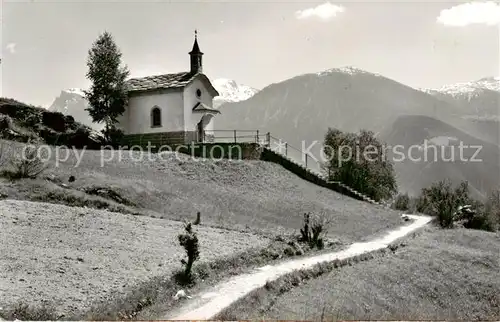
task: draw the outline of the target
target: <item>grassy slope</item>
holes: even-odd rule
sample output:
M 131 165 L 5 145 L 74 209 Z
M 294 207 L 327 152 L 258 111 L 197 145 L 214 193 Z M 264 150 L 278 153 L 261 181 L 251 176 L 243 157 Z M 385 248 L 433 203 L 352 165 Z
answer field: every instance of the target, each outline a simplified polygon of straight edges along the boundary
M 88 308 L 93 304 L 105 302 L 120 295 L 128 294 L 130 288 L 156 276 L 169 276 L 176 270 L 181 268 L 180 260 L 185 257 L 184 250 L 177 244 L 177 235 L 183 230 L 181 222 L 146 217 L 121 214 L 84 208 L 10 200 L 0 201 L 0 225 L 2 233 L 0 239 L 0 307 L 7 308 L 20 301 L 37 307 L 47 302 L 59 312 L 64 312 L 67 316 L 77 311 Z M 195 226 L 200 242 L 201 261 L 205 262 L 219 259 L 257 247 L 263 247 L 269 243 L 268 239 L 251 234 L 200 226 Z M 173 295 L 177 290 L 167 290 Z
M 261 309 L 235 306 L 231 310 L 231 314 L 241 319 L 246 318 L 318 320 L 323 315 L 323 320 L 342 319 L 460 319 L 467 320 L 500 318 L 500 234 L 469 230 L 440 230 L 428 227 L 425 231 L 408 241 L 408 246 L 398 249 L 395 254 L 386 256 L 344 267 L 305 283 L 282 295 L 277 295 L 263 303 Z
M 53 151 L 48 171 L 39 179 L 14 181 L 0 180 L 0 193 L 10 199 L 37 200 L 93 207 L 109 207 L 121 212 L 138 212 L 166 219 L 194 219 L 196 210 L 202 211 L 202 228 L 210 232 L 209 226 L 222 226 L 232 230 L 248 230 L 272 234 L 296 233 L 301 225 L 303 211 L 326 212 L 332 219 L 330 238 L 345 243 L 364 238 L 401 223 L 398 212 L 378 208 L 306 182 L 276 164 L 257 161 L 248 162 L 220 161 L 195 161 L 186 156 L 167 155 L 162 159 L 133 161 L 134 154 L 123 152 L 122 158 L 100 164 L 100 151 L 85 151 L 82 162 L 77 166 L 75 157 L 56 165 Z M 9 228 L 9 236 L 30 236 L 30 232 L 46 230 L 47 234 L 36 235 L 32 242 L 22 243 L 8 251 L 26 255 L 2 257 L 9 273 L 3 276 L 17 293 L 13 293 L 10 302 L 23 297 L 30 305 L 43 298 L 53 298 L 48 292 L 63 296 L 70 295 L 63 304 L 65 313 L 88 306 L 91 300 L 106 300 L 106 294 L 118 295 L 122 288 L 115 278 L 126 275 L 131 278 L 131 285 L 138 283 L 137 276 L 149 278 L 158 273 L 167 276 L 170 268 L 166 265 L 154 270 L 163 258 L 179 267 L 179 248 L 165 247 L 174 242 L 181 223 L 153 218 L 113 214 L 111 219 L 101 211 L 91 220 L 74 216 L 82 209 L 42 204 L 33 204 L 28 215 L 24 206 L 19 206 L 6 217 L 5 227 Z M 248 245 L 259 247 L 254 235 L 226 234 L 217 233 L 214 242 L 207 234 L 201 242 L 205 259 L 210 259 L 214 250 L 221 256 L 228 256 L 243 250 L 246 245 L 239 244 L 240 236 L 247 236 Z M 108 199 L 85 194 L 83 188 L 96 187 L 109 187 L 133 205 L 126 206 Z M 154 237 L 153 251 L 149 253 L 143 249 L 120 245 L 129 240 L 152 240 L 149 231 Z M 84 257 L 84 263 L 78 262 L 75 257 L 93 253 L 81 245 L 96 244 L 98 254 L 91 260 Z M 111 259 L 111 264 L 97 275 L 90 265 L 95 262 L 102 262 L 102 257 Z M 76 234 L 78 238 L 69 244 L 58 245 L 53 243 L 55 239 L 69 238 Z M 0 141 L 4 147 L 9 146 L 12 151 L 23 146 L 18 143 Z M 48 283 L 46 288 L 38 289 L 36 294 L 29 286 Z M 119 243 L 114 247 L 103 249 L 106 240 Z M 33 220 L 38 223 L 39 229 L 25 226 Z M 84 276 L 80 280 L 69 275 L 70 271 Z M 133 257 L 133 263 L 127 264 L 123 257 Z M 110 274 L 114 267 L 120 267 L 122 272 Z M 17 276 L 13 267 L 19 267 L 22 276 Z M 77 178 L 72 184 L 68 182 L 70 174 Z M 62 265 L 66 273 L 53 271 Z M 101 281 L 90 282 L 97 276 L 104 276 Z M 27 217 L 22 220 L 15 220 L 10 216 Z M 45 213 L 48 209 L 58 209 L 49 215 Z M 74 295 L 74 286 L 83 293 Z M 11 240 L 1 244 L 11 245 L 16 243 Z M 56 283 L 60 276 L 67 282 Z M 32 273 L 31 268 L 39 270 L 38 275 Z M 166 230 L 157 226 L 175 227 Z M 33 298 L 27 297 L 28 292 L 35 294 Z M 232 245 L 226 252 L 224 244 Z M 58 178 L 68 186 L 63 188 Z M 43 236 L 49 236 L 48 245 Z M 69 290 L 67 294 L 57 287 Z M 70 284 L 78 281 L 83 281 L 77 285 Z M 68 234 L 67 228 L 75 231 Z M 57 177 L 49 181 L 44 178 Z M 40 255 L 30 257 L 34 252 Z
M 117 154 L 114 160 L 100 165 L 100 151 L 86 151 L 78 167 L 74 167 L 76 163 L 74 156 L 57 166 L 52 161 L 51 168 L 47 173 L 60 178 L 69 185 L 69 189 L 63 189 L 42 180 L 35 181 L 37 189 L 32 189 L 34 184 L 31 180 L 10 184 L 4 184 L 4 192 L 12 198 L 30 199 L 35 194 L 39 200 L 43 200 L 43 190 L 58 188 L 59 193 L 75 193 L 75 189 L 80 189 L 91 186 L 111 187 L 121 195 L 136 205 L 137 209 L 148 214 L 169 219 L 179 219 L 194 218 L 196 211 L 201 211 L 203 224 L 232 228 L 256 230 L 274 234 L 296 232 L 301 225 L 303 213 L 309 211 L 326 213 L 332 220 L 329 231 L 332 238 L 336 238 L 344 242 L 350 242 L 368 237 L 401 223 L 398 212 L 385 209 L 361 202 L 307 182 L 275 164 L 259 161 L 195 161 L 184 155 L 177 157 L 173 154 L 166 155 L 162 160 L 154 159 L 149 161 L 146 155 L 142 161 L 131 160 L 134 155 L 124 151 L 120 162 Z M 73 174 L 77 180 L 72 183 L 67 183 L 67 178 Z

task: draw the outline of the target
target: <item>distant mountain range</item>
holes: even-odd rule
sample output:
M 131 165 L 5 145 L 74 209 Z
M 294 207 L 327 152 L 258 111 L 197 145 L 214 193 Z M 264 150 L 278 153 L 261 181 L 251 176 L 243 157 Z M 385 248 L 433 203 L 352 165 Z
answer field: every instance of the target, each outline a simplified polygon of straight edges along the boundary
M 498 145 L 498 123 L 489 119 L 485 121 L 480 118 L 492 115 L 499 102 L 482 95 L 492 89 L 477 90 L 477 100 L 466 104 L 460 99 L 444 91 L 415 89 L 380 75 L 352 67 L 343 67 L 298 76 L 266 87 L 245 101 L 224 103 L 220 108 L 222 114 L 216 118 L 215 129 L 257 129 L 263 132 L 271 132 L 272 136 L 281 138 L 297 148 L 308 147 L 314 141 L 319 142 L 311 150 L 315 156 L 320 156 L 321 145 L 325 134 L 329 127 L 351 132 L 367 129 L 377 133 L 380 138 L 390 144 L 397 142 L 394 138 L 406 138 L 406 144 L 421 144 L 427 139 L 449 136 L 449 127 L 455 129 L 452 136 L 465 140 L 463 144 L 474 144 L 469 142 L 483 142 L 487 149 L 488 163 L 492 167 L 487 169 L 490 177 L 483 182 L 478 182 L 487 174 L 478 167 L 456 163 L 451 166 L 447 164 L 429 166 L 422 161 L 416 164 L 402 163 L 396 166 L 398 174 L 398 183 L 403 191 L 415 194 L 428 183 L 436 180 L 449 178 L 452 172 L 455 178 L 477 178 L 471 181 L 472 189 L 482 194 L 498 185 L 500 169 L 497 155 Z M 419 128 L 424 129 L 429 127 L 426 123 L 432 123 L 432 134 L 415 131 Z M 416 127 L 406 126 L 408 119 L 417 123 Z M 435 171 L 445 166 L 450 171 Z M 477 102 L 485 103 L 480 108 L 476 106 Z M 485 78 L 479 85 L 487 82 Z
M 432 94 L 439 94 L 448 95 L 459 98 L 464 99 L 469 99 L 473 97 L 479 96 L 486 91 L 491 91 L 500 92 L 500 77 L 486 77 L 476 81 L 457 83 L 443 86 L 437 89 L 424 89 L 422 90 Z
M 464 117 L 465 113 L 452 102 L 402 84 L 377 74 L 371 73 L 352 67 L 344 67 L 298 76 L 266 87 L 247 100 L 233 103 L 225 103 L 220 107 L 222 114 L 216 119 L 216 128 L 223 129 L 244 128 L 249 129 L 272 130 L 275 135 L 297 142 L 293 137 L 302 137 L 299 141 L 321 139 L 328 126 L 347 131 L 357 131 L 361 129 L 369 129 L 378 133 L 385 128 L 400 115 L 426 115 L 440 119 L 486 141 L 499 139 L 490 133 L 483 133 L 483 129 L 475 127 Z M 296 133 L 290 138 L 289 131 Z M 315 131 L 322 133 L 320 138 Z
M 350 67 L 345 67 L 321 72 L 302 75 L 274 84 L 269 85 L 247 100 L 234 103 L 227 103 L 221 106 L 222 115 L 218 117 L 216 127 L 229 129 L 238 128 L 259 128 L 263 127 L 276 128 L 273 132 L 278 135 L 287 137 L 287 129 L 302 133 L 305 139 L 311 127 L 322 128 L 322 131 L 333 125 L 342 130 L 358 130 L 364 128 L 370 128 L 376 131 L 382 130 L 387 121 L 387 117 L 395 117 L 399 114 L 406 114 L 418 111 L 425 115 L 451 115 L 455 109 L 450 105 L 440 101 L 423 92 L 418 91 L 377 74 L 373 74 L 362 70 Z
M 498 145 L 500 140 L 500 77 L 487 77 L 475 81 L 458 83 L 444 86 L 437 89 L 429 89 L 423 90 L 441 100 L 445 101 L 453 105 L 462 119 L 469 121 L 468 126 L 477 137 L 494 144 Z
M 500 77 L 488 77 L 475 81 L 458 83 L 444 86 L 438 89 L 424 89 L 422 90 L 438 98 L 453 104 L 459 108 L 460 112 L 464 118 L 479 120 L 492 120 L 499 121 L 500 97 Z
M 54 101 L 48 109 L 48 110 L 61 113 L 67 115 L 73 116 L 75 120 L 81 123 L 91 127 L 98 130 L 102 129 L 102 126 L 93 123 L 87 111 L 85 110 L 88 106 L 83 90 L 76 88 L 69 88 L 71 89 L 62 90 L 58 97 Z
M 257 93 L 259 90 L 248 86 L 236 83 L 234 80 L 224 79 L 215 79 L 212 83 L 219 93 L 220 95 L 215 98 L 213 103 L 215 108 L 219 107 L 223 104 L 229 102 L 235 102 L 242 101 L 248 99 Z

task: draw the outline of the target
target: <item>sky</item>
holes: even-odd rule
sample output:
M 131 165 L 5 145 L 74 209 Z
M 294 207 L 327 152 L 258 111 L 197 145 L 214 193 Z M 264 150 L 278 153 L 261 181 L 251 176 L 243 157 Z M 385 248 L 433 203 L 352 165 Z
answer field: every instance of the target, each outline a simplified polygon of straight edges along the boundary
M 1 10 L 1 37 L 2 51 L 0 95 L 47 107 L 64 88 L 88 88 L 86 58 L 93 41 L 105 30 L 111 32 L 123 55 L 123 60 L 134 77 L 185 71 L 189 69 L 189 52 L 197 29 L 200 48 L 204 52 L 203 71 L 211 79 L 226 78 L 260 89 L 266 86 L 298 75 L 344 66 L 352 66 L 380 74 L 413 87 L 433 88 L 452 83 L 469 81 L 491 76 L 499 76 L 499 39 L 500 5 L 493 2 L 438 1 L 379 1 L 371 0 L 342 2 L 284 1 L 188 1 L 74 1 L 4 0 Z

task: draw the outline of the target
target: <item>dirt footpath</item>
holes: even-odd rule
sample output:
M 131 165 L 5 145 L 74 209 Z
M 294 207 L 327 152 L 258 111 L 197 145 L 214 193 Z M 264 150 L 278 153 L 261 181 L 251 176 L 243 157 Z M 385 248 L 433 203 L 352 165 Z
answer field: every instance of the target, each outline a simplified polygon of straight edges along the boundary
M 168 274 L 181 267 L 180 260 L 184 256 L 182 248 L 178 245 L 177 236 L 182 230 L 182 223 L 155 218 L 127 215 L 92 209 L 23 201 L 5 200 L 0 202 L 0 307 L 5 308 L 17 302 L 38 305 L 47 302 L 56 306 L 58 311 L 67 315 L 90 306 L 95 301 L 100 302 L 105 301 L 112 293 L 123 292 L 129 287 L 152 276 Z M 269 240 L 251 234 L 200 226 L 196 226 L 200 242 L 201 260 L 206 261 L 243 251 L 249 248 L 267 244 Z

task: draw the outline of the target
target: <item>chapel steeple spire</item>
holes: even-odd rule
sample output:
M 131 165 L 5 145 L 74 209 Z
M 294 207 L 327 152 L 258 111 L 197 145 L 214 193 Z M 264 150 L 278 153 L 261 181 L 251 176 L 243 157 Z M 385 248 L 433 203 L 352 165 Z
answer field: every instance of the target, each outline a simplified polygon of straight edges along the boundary
M 195 30 L 195 38 L 192 50 L 193 51 L 189 52 L 190 57 L 191 73 L 202 73 L 202 57 L 203 53 L 200 50 L 197 40 L 197 30 Z

